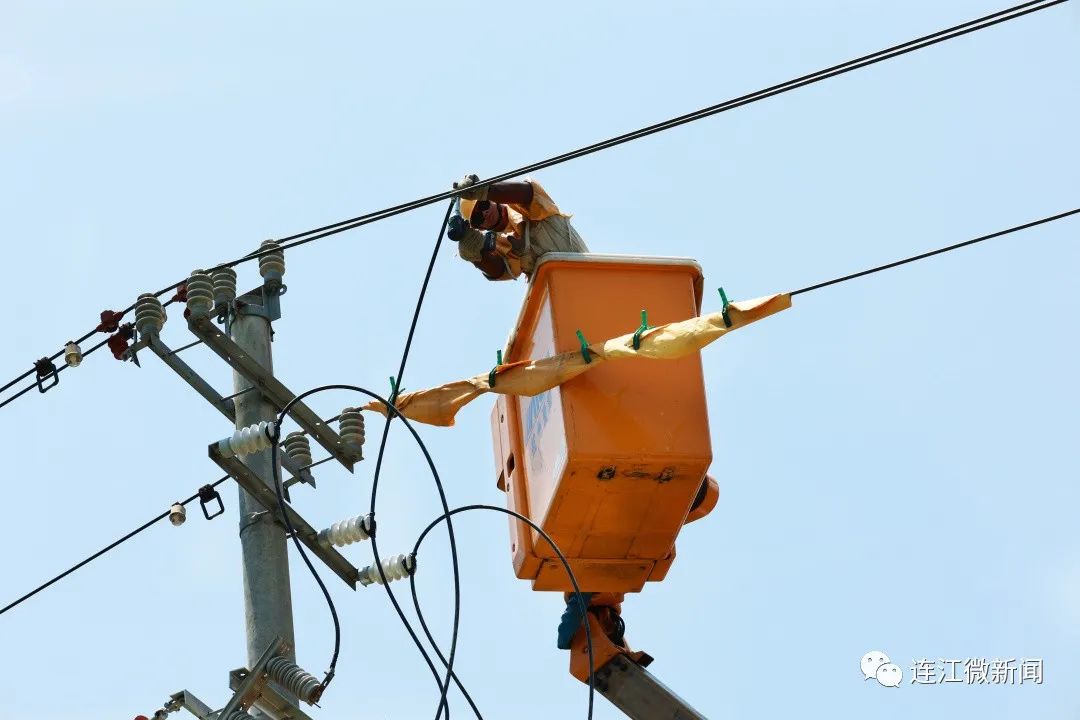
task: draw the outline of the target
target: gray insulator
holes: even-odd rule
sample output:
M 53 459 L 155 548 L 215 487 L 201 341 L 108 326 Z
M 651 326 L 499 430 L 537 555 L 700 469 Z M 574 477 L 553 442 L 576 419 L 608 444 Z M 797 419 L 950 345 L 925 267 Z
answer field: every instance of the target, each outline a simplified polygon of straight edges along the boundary
M 235 271 L 231 268 L 221 268 L 213 271 L 211 275 L 215 304 L 219 305 L 223 304 L 227 305 L 232 303 L 235 299 L 237 294 L 237 276 Z
M 210 275 L 201 270 L 194 270 L 187 281 L 187 306 L 191 318 L 206 317 L 210 315 L 214 307 L 214 286 Z
M 280 283 L 285 271 L 284 254 L 282 251 L 268 253 L 259 258 L 259 266 L 260 274 L 265 281 Z M 280 246 L 277 240 L 270 240 L 262 241 L 259 252 L 276 249 Z
M 255 720 L 254 716 L 242 710 L 237 710 L 230 713 L 227 717 L 219 716 L 216 720 Z
M 309 704 L 315 704 L 319 699 L 322 692 L 322 686 L 317 679 L 284 657 L 275 657 L 268 662 L 266 668 L 268 676 L 279 685 L 295 695 L 301 700 Z
M 355 453 L 356 459 L 363 459 L 362 449 L 365 439 L 365 422 L 360 408 L 346 407 L 339 416 L 339 435 L 346 448 Z
M 136 328 L 141 336 L 156 335 L 160 332 L 166 319 L 166 314 L 162 304 L 154 294 L 145 293 L 138 296 L 134 310 L 134 320 Z
M 302 432 L 298 431 L 287 434 L 282 444 L 287 455 L 297 462 L 298 465 L 302 468 L 310 466 L 313 462 L 309 438 Z

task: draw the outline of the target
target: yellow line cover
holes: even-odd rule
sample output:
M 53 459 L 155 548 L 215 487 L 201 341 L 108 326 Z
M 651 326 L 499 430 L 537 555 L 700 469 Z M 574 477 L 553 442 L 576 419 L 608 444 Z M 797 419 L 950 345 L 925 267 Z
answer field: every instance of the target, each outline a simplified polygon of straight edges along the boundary
M 633 332 L 588 347 L 592 362 L 587 364 L 579 350 L 537 360 L 528 360 L 502 365 L 497 368 L 495 387 L 489 387 L 489 377 L 487 373 L 428 389 L 402 393 L 397 399 L 397 408 L 407 419 L 438 426 L 452 426 L 457 412 L 464 406 L 485 393 L 527 396 L 534 396 L 566 382 L 604 362 L 636 357 L 662 360 L 680 358 L 700 350 L 729 332 L 791 307 L 791 297 L 788 292 L 730 304 L 727 311 L 732 326 L 726 328 L 722 312 L 717 312 L 648 329 L 642 334 L 639 349 L 633 350 Z M 386 414 L 386 407 L 380 401 L 373 401 L 362 408 Z

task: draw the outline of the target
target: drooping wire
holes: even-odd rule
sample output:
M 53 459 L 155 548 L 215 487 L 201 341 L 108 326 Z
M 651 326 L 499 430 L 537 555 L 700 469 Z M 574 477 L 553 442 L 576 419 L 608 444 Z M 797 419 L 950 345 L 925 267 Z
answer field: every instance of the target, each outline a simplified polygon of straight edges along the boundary
M 160 514 L 66 570 L 0 609 L 0 616 L 58 582 L 98 558 L 105 554 L 169 516 L 170 510 Z M 199 498 L 199 492 L 178 503 L 185 506 Z M 214 488 L 228 480 L 230 476 L 226 475 L 208 486 Z
M 280 435 L 280 423 L 293 404 L 314 393 L 330 390 L 347 390 L 361 393 L 383 404 L 387 409 L 388 414 L 400 419 L 413 437 L 425 458 L 438 488 L 443 506 L 448 510 L 441 480 L 431 455 L 413 425 L 388 400 L 377 394 L 358 386 L 345 384 L 333 384 L 318 387 L 301 394 L 288 403 L 279 414 L 275 432 Z M 335 635 L 334 650 L 330 665 L 323 683 L 324 689 L 333 678 L 340 649 L 340 625 L 334 603 L 324 583 L 300 542 L 287 514 L 283 512 L 283 517 L 287 530 L 303 560 L 320 587 L 331 611 Z M 437 670 L 395 599 L 394 605 L 406 628 L 425 659 L 437 683 L 442 687 Z M 280 506 L 285 507 L 282 484 L 277 470 L 275 469 L 275 488 Z M 375 564 L 379 571 L 384 587 L 389 583 L 377 555 Z M 271 441 L 272 461 L 276 461 L 276 438 L 268 434 Z M 376 535 L 372 534 L 370 538 L 374 546 Z
M 889 269 L 992 239 L 1051 222 L 1080 213 L 1080 208 L 1071 210 L 1019 225 L 924 253 L 812 285 L 790 292 L 792 296 L 812 291 Z
M 689 113 L 490 177 L 478 184 L 488 185 L 559 164 L 774 96 L 889 59 L 1052 7 L 1069 0 L 1033 0 L 872 53 Z M 274 252 L 278 252 L 458 196 L 461 191 L 455 190 L 435 194 L 281 238 L 279 248 L 253 252 L 214 267 L 209 271 L 235 266 Z M 153 294 L 158 297 L 178 288 L 184 281 L 178 281 Z M 2 388 L 0 392 L 32 374 L 33 370 L 22 374 Z M 81 342 L 93 335 L 96 330 L 91 330 L 75 342 Z M 133 304 L 124 310 L 124 314 L 135 308 Z M 54 361 L 63 351 L 49 358 Z
M 460 620 L 460 579 L 456 540 L 451 522 L 447 521 L 447 528 L 450 545 L 454 584 L 454 612 L 449 660 L 446 664 L 447 671 L 444 679 L 440 682 L 434 665 L 400 606 L 395 594 L 386 580 L 375 536 L 370 537 L 375 564 L 392 605 L 435 676 L 440 688 L 440 697 L 436 718 L 438 720 L 445 708 L 449 719 L 447 696 L 452 676 L 461 688 L 461 684 L 452 671 L 457 646 Z M 451 200 L 444 216 L 421 287 L 403 351 L 390 404 L 396 403 L 398 390 L 402 387 L 403 372 L 406 366 L 419 316 L 449 218 L 455 203 Z M 381 437 L 372 484 L 370 512 L 375 517 L 378 486 L 390 426 L 394 416 L 402 417 L 396 411 L 392 414 L 388 410 Z M 438 493 L 445 513 L 449 511 L 444 489 L 433 462 L 428 456 L 428 461 L 434 475 Z M 470 704 L 479 717 L 479 712 L 470 699 Z M 421 624 L 426 628 L 426 623 L 421 618 Z M 421 445 L 426 457 L 428 451 Z
M 585 629 L 589 668 L 588 719 L 591 720 L 593 712 L 595 689 L 595 673 L 593 644 L 586 602 L 571 567 L 562 551 L 550 536 L 538 525 L 528 518 L 514 511 L 501 507 L 483 504 L 475 504 L 459 507 L 445 513 L 430 523 L 418 538 L 414 546 L 413 555 L 418 556 L 420 546 L 429 532 L 442 521 L 450 522 L 451 515 L 474 510 L 484 510 L 502 513 L 511 516 L 528 525 L 541 536 L 556 554 L 565 569 L 574 589 L 574 598 L 579 604 Z M 413 577 L 409 580 L 415 585 Z

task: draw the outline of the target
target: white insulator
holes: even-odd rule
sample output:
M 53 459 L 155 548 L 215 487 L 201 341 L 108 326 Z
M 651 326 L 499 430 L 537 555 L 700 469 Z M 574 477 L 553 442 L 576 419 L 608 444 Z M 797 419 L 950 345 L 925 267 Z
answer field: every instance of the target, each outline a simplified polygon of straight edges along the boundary
M 235 270 L 231 268 L 220 268 L 212 271 L 211 275 L 215 304 L 230 304 L 235 300 L 237 293 L 237 276 Z
M 209 316 L 214 307 L 214 286 L 210 275 L 201 270 L 194 270 L 187 281 L 187 307 L 192 318 Z
M 268 661 L 266 668 L 267 673 L 276 683 L 294 694 L 301 700 L 309 704 L 314 704 L 319 700 L 323 688 L 318 680 L 291 661 L 284 657 L 275 657 Z
M 334 546 L 343 547 L 353 543 L 369 539 L 371 532 L 371 516 L 358 516 L 334 523 L 328 528 L 321 530 L 318 535 L 320 542 Z
M 218 442 L 218 447 L 225 456 L 240 456 L 250 454 L 270 448 L 271 442 L 268 433 L 274 431 L 276 426 L 273 422 L 264 421 L 238 430 L 233 435 Z
M 64 354 L 64 359 L 67 366 L 74 368 L 80 365 L 82 361 L 82 352 L 80 346 L 73 342 L 69 342 L 65 345 Z
M 414 555 L 404 555 L 400 554 L 383 559 L 381 565 L 387 582 L 399 580 L 412 575 L 417 567 Z M 378 569 L 377 565 L 373 564 L 366 567 L 359 572 L 359 580 L 364 587 L 374 583 L 383 584 L 383 578 Z
M 160 332 L 166 319 L 165 309 L 157 297 L 149 293 L 145 293 L 138 296 L 134 310 L 135 325 L 140 335 L 155 335 Z
M 260 274 L 266 281 L 280 281 L 285 273 L 284 254 L 282 251 L 276 251 L 259 257 L 259 266 Z M 263 252 L 269 250 L 274 250 L 280 247 L 279 243 L 275 240 L 270 239 L 262 242 L 258 252 Z
M 346 407 L 339 416 L 339 435 L 343 443 L 357 454 L 359 459 L 362 459 L 362 449 L 365 439 L 365 421 L 360 408 Z
M 170 522 L 175 526 L 180 526 L 186 521 L 186 508 L 180 503 L 175 503 L 170 507 L 169 516 Z

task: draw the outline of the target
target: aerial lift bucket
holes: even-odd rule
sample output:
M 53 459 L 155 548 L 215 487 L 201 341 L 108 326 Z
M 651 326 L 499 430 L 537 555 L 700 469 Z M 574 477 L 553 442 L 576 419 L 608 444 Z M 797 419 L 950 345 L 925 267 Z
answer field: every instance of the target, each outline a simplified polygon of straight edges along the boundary
M 604 365 L 534 397 L 499 396 L 491 417 L 498 486 L 506 492 L 508 507 L 534 521 L 549 534 L 567 558 L 581 589 L 586 592 L 638 592 L 646 582 L 663 580 L 675 556 L 675 540 L 691 509 L 702 505 L 705 474 L 712 457 L 700 353 L 670 361 L 635 359 Z M 650 327 L 699 315 L 703 282 L 701 268 L 693 259 L 553 253 L 544 256 L 534 271 L 520 315 L 506 347 L 503 362 L 508 363 L 582 350 L 582 338 L 601 340 L 635 331 L 645 310 Z M 534 590 L 570 592 L 573 588 L 561 562 L 537 533 L 516 520 L 510 520 L 511 552 L 517 577 L 532 580 Z

